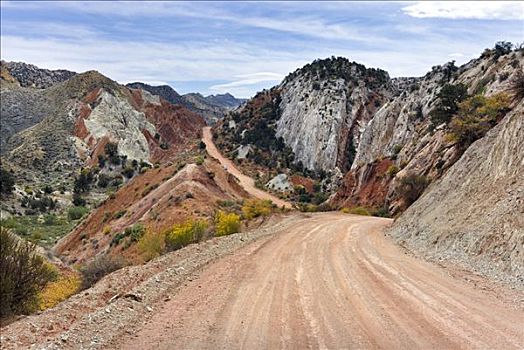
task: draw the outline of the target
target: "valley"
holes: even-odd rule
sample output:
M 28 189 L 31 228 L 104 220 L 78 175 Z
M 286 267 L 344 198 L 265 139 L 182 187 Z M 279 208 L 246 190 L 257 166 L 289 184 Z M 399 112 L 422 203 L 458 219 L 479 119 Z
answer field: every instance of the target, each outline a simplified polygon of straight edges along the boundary
M 278 84 L 245 100 L 229 94 L 178 93 L 171 86 L 138 82 L 122 84 L 96 71 L 49 70 L 20 62 L 1 62 L 1 181 L 0 232 L 2 236 L 0 325 L 2 349 L 222 349 L 283 348 L 520 349 L 524 343 L 524 66 L 524 45 L 499 42 L 460 67 L 452 61 L 434 67 L 422 77 L 391 78 L 388 72 L 341 57 L 319 58 L 290 73 Z

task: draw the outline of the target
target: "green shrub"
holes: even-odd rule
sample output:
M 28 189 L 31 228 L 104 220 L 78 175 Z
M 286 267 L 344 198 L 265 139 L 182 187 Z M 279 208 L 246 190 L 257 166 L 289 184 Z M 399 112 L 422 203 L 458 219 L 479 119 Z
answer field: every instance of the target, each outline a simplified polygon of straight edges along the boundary
M 44 217 L 44 224 L 50 226 L 55 225 L 57 222 L 57 216 L 53 214 L 49 214 Z
M 86 204 L 86 202 L 84 198 L 82 198 L 81 194 L 77 192 L 74 192 L 73 195 L 72 200 L 72 204 L 76 206 L 85 206 Z
M 13 314 L 24 313 L 34 311 L 38 305 L 38 293 L 50 282 L 56 279 L 56 272 L 46 263 L 42 257 L 36 254 L 34 245 L 16 237 L 7 229 L 0 226 L 0 318 Z
M 97 183 L 98 187 L 105 188 L 108 186 L 111 181 L 111 177 L 105 174 L 102 174 L 102 173 L 98 175 L 98 181 Z
M 390 218 L 391 216 L 391 215 L 387 206 L 382 206 L 372 211 L 371 215 L 378 217 Z
M 408 174 L 400 179 L 400 183 L 397 189 L 398 194 L 404 202 L 406 208 L 417 200 L 424 191 L 427 186 L 429 182 L 425 176 L 413 174 Z
M 399 144 L 398 144 L 394 146 L 393 149 L 393 153 L 396 155 L 402 150 L 403 146 Z
M 81 206 L 76 206 L 68 209 L 68 216 L 69 220 L 77 220 L 81 219 L 84 215 L 88 213 L 89 210 L 85 207 Z
M 82 289 L 86 289 L 92 286 L 101 279 L 108 274 L 117 270 L 121 268 L 125 265 L 123 258 L 119 257 L 115 257 L 108 255 L 101 255 L 96 257 L 88 263 L 80 268 L 79 270 L 82 276 Z
M 195 159 L 195 163 L 200 166 L 201 165 L 203 164 L 205 159 L 204 158 L 203 156 L 197 156 Z
M 142 193 L 142 197 L 144 197 L 146 196 L 155 189 L 158 188 L 159 184 L 155 184 L 148 186 L 144 189 Z
M 231 234 L 236 233 L 240 231 L 240 215 L 233 213 L 227 213 L 220 211 L 218 211 L 215 217 L 215 226 L 216 236 L 222 236 Z
M 9 194 L 14 190 L 15 180 L 13 173 L 7 170 L 2 167 L 1 169 L 0 167 L 0 193 L 3 194 Z
M 510 109 L 510 97 L 506 94 L 501 93 L 488 97 L 478 95 L 474 96 L 462 102 L 459 107 L 459 111 L 450 124 L 450 132 L 448 139 L 456 142 L 464 149 L 476 140 L 483 137 L 491 128 L 497 124 Z
M 361 215 L 365 216 L 369 216 L 371 215 L 369 211 L 365 208 L 360 206 L 352 208 L 349 211 L 350 214 Z
M 451 85 L 453 84 L 445 84 L 440 91 L 437 96 L 439 99 L 439 101 L 434 109 L 430 113 L 430 117 L 433 128 L 443 123 L 448 123 L 451 119 L 454 114 L 458 111 L 458 104 L 462 101 L 467 97 L 467 87 L 463 84 Z
M 123 209 L 124 210 L 120 210 L 114 213 L 113 217 L 114 219 L 118 219 L 124 216 L 127 212 L 127 210 Z
M 388 176 L 392 178 L 393 177 L 398 173 L 400 169 L 395 165 L 390 165 L 387 170 L 386 172 Z
M 165 234 L 165 240 L 166 248 L 171 251 L 179 249 L 191 243 L 196 242 L 202 239 L 208 227 L 207 221 L 203 220 L 195 220 L 190 218 L 183 223 L 182 224 L 174 225 L 172 229 L 168 230 Z
M 133 242 L 137 242 L 141 239 L 145 232 L 145 228 L 142 223 L 137 223 L 130 227 L 127 227 L 124 232 L 126 237 L 130 237 L 130 241 Z

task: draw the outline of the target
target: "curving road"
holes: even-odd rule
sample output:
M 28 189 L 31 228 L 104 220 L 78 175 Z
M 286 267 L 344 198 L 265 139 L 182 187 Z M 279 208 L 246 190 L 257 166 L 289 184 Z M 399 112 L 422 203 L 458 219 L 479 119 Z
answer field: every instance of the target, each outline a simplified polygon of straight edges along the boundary
M 384 236 L 383 229 L 391 223 L 388 219 L 356 216 L 330 212 L 284 221 L 276 234 L 255 242 L 211 264 L 185 286 L 164 305 L 134 337 L 122 340 L 121 349 L 396 349 L 522 349 L 524 345 L 524 311 L 509 306 L 493 295 L 476 289 L 470 284 L 450 276 L 445 269 L 408 255 Z
M 269 193 L 259 189 L 256 187 L 253 179 L 243 174 L 235 165 L 232 161 L 226 158 L 219 152 L 212 139 L 211 127 L 203 127 L 203 136 L 202 141 L 205 143 L 208 154 L 212 157 L 216 159 L 226 168 L 228 172 L 232 174 L 238 179 L 241 186 L 250 194 L 259 199 L 270 200 L 278 206 L 281 207 L 291 208 L 293 206 L 288 202 L 283 200 Z

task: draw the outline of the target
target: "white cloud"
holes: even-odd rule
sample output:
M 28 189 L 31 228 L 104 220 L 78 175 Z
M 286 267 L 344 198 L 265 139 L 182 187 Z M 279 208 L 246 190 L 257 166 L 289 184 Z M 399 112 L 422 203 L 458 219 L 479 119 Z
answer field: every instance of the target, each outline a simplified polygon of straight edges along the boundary
M 403 12 L 410 16 L 420 18 L 437 18 L 460 19 L 481 19 L 510 20 L 517 20 L 524 19 L 524 2 L 488 1 L 420 1 L 402 8 Z
M 259 90 L 265 86 L 278 84 L 283 79 L 284 75 L 270 72 L 259 72 L 257 73 L 236 75 L 237 80 L 228 83 L 213 85 L 209 89 L 214 92 L 223 93 L 227 92 L 232 93 L 236 96 L 248 96 L 252 95 L 254 89 Z
M 210 87 L 210 89 L 220 91 L 227 91 L 227 89 L 234 87 L 238 87 L 242 86 L 258 84 L 262 82 L 273 82 L 283 80 L 283 75 L 275 73 L 261 72 L 261 73 L 246 74 L 235 76 L 241 79 L 228 83 L 215 85 Z

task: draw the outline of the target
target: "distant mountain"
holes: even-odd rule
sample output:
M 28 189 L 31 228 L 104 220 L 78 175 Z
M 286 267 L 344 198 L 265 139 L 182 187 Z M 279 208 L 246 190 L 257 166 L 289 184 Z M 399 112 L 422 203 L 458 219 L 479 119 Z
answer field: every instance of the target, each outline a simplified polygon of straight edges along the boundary
M 236 98 L 232 95 L 230 93 L 226 93 L 224 94 L 210 95 L 204 98 L 209 102 L 209 103 L 220 106 L 233 109 L 238 107 L 248 99 L 242 99 Z
M 154 86 L 139 82 L 126 84 L 127 87 L 135 89 L 143 89 L 154 95 L 160 96 L 170 103 L 176 104 L 180 104 L 193 111 L 202 115 L 208 124 L 213 124 L 218 120 L 222 118 L 228 110 L 236 108 L 246 101 L 243 99 L 238 99 L 228 93 L 224 94 L 212 95 L 205 97 L 198 93 L 192 93 L 181 95 L 168 85 Z
M 185 107 L 190 107 L 181 95 L 176 92 L 173 88 L 168 85 L 153 86 L 140 82 L 134 82 L 126 85 L 127 87 L 135 89 L 141 89 L 145 90 L 154 95 L 157 95 L 163 98 L 167 101 L 173 104 L 181 104 L 187 106 Z

